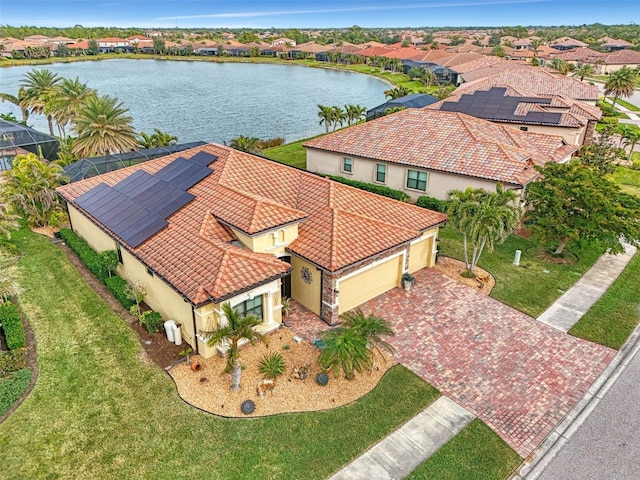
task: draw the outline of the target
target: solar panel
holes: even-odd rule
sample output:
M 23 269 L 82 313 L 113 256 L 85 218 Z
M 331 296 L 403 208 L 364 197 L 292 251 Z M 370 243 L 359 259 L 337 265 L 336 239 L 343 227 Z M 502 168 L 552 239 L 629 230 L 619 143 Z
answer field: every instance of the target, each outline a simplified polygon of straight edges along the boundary
M 164 180 L 178 188 L 185 190 L 193 186 L 213 172 L 212 170 L 195 162 L 190 161 L 180 157 L 166 166 L 155 174 L 159 178 Z
M 206 152 L 200 151 L 193 156 L 188 160 L 199 164 L 203 166 L 208 166 L 218 158 L 217 156 Z

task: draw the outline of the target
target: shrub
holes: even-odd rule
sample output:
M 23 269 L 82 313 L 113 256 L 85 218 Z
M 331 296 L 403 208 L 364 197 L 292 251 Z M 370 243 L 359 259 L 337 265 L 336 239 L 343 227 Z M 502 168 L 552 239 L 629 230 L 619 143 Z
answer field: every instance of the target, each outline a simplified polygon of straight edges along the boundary
M 26 346 L 26 340 L 24 328 L 18 308 L 14 304 L 8 303 L 0 306 L 0 323 L 4 332 L 8 349 L 13 350 L 23 348 Z
M 265 354 L 261 360 L 259 367 L 259 371 L 266 378 L 275 380 L 279 376 L 283 374 L 285 370 L 285 363 L 283 358 L 281 354 L 277 352 L 273 352 L 269 355 Z
M 326 175 L 331 179 L 338 182 L 383 196 L 404 202 L 408 202 L 410 197 L 404 192 L 379 185 L 369 184 L 369 183 L 351 180 L 338 176 Z
M 99 254 L 93 250 L 90 246 L 70 229 L 60 229 L 60 236 L 88 269 L 103 283 L 109 277 L 109 273 L 102 260 Z
M 128 310 L 135 305 L 135 302 L 127 297 L 126 293 L 127 281 L 115 275 L 114 277 L 109 277 L 105 279 L 105 284 L 115 298 L 120 302 L 122 306 Z
M 438 199 L 433 197 L 425 196 L 420 196 L 417 200 L 416 205 L 421 207 L 440 212 L 445 212 L 447 207 L 446 206 L 446 201 Z
M 140 320 L 141 326 L 142 324 L 149 333 L 157 333 L 163 329 L 163 321 L 162 317 L 159 312 L 153 311 L 146 311 L 141 315 Z
M 0 376 L 4 376 L 8 373 L 14 372 L 22 369 L 26 366 L 26 362 L 27 352 L 26 348 L 21 348 L 13 350 L 6 352 L 0 352 Z
M 27 388 L 28 388 L 31 377 L 31 369 L 26 368 L 15 372 L 9 377 L 0 381 L 0 416 L 7 412 L 16 402 Z
M 245 400 L 241 405 L 241 411 L 246 415 L 252 414 L 255 409 L 255 403 L 251 400 Z
M 118 265 L 119 261 L 117 252 L 114 250 L 105 250 L 107 251 L 100 252 L 99 255 L 104 267 L 106 270 L 109 276 L 112 276 Z
M 640 170 L 640 159 L 634 159 L 632 162 L 631 169 L 634 170 Z

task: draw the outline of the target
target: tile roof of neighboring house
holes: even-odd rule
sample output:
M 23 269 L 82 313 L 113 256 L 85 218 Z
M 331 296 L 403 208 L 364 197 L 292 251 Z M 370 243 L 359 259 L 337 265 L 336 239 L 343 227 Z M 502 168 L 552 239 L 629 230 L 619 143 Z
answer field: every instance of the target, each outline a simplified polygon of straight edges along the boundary
M 342 42 L 342 44 L 334 47 L 332 44 L 332 48 L 327 52 L 336 53 L 358 53 L 361 49 L 359 46 L 348 42 Z
M 89 45 L 88 41 L 84 40 L 81 41 L 78 41 L 72 44 L 68 45 L 69 50 L 70 49 L 80 49 L 85 50 L 89 49 Z
M 563 60 L 568 61 L 594 62 L 600 59 L 605 56 L 605 54 L 591 49 L 587 47 L 581 47 L 575 49 L 560 53 L 553 54 L 553 58 L 559 58 Z
M 372 47 L 384 47 L 387 45 L 385 44 L 380 42 L 374 41 L 371 41 L 358 45 L 359 46 L 363 49 L 369 48 Z
M 598 41 L 603 48 L 626 48 L 633 47 L 634 44 L 622 39 L 614 39 L 607 37 L 604 38 L 599 40 Z
M 333 47 L 326 45 L 322 45 L 314 41 L 310 41 L 304 43 L 298 44 L 295 49 L 303 52 L 312 53 L 325 52 L 331 49 Z
M 640 52 L 633 50 L 624 49 L 610 53 L 603 56 L 603 63 L 607 65 L 640 65 Z
M 527 68 L 526 64 L 516 61 L 501 60 L 492 64 L 485 64 L 481 62 L 475 65 L 470 66 L 466 64 L 461 65 L 460 68 L 466 71 L 460 73 L 460 77 L 466 82 L 471 82 L 491 76 L 504 71 L 517 70 L 524 68 Z
M 589 120 L 600 120 L 601 112 L 599 108 L 582 102 L 557 96 L 551 96 L 537 95 L 533 93 L 515 93 L 514 89 L 504 86 L 492 86 L 487 88 L 478 88 L 461 93 L 456 92 L 445 100 L 430 105 L 426 108 L 448 111 L 467 113 L 476 117 L 498 122 L 552 126 L 572 128 L 580 128 L 586 126 Z
M 134 248 L 127 247 L 137 257 L 194 304 L 201 304 L 212 298 L 219 301 L 283 275 L 288 271 L 289 265 L 268 254 L 259 254 L 230 243 L 234 238 L 228 225 L 252 235 L 299 221 L 299 236 L 289 247 L 290 251 L 327 270 L 336 271 L 418 237 L 424 231 L 444 221 L 446 217 L 442 214 L 359 190 L 313 174 L 226 147 L 210 144 L 60 187 L 58 191 L 69 203 L 101 182 L 113 185 L 140 169 L 153 174 L 180 156 L 188 159 L 201 150 L 219 157 L 210 166 L 214 172 L 189 190 L 196 198 L 167 219 L 170 225 Z M 126 244 L 111 233 L 121 243 Z
M 559 161 L 574 151 L 576 147 L 567 145 L 560 136 L 529 133 L 456 112 L 446 112 L 425 108 L 421 109 L 408 109 L 305 142 L 304 147 L 369 159 L 385 161 L 439 171 L 480 178 L 517 185 L 524 185 L 537 176 L 537 172 L 527 164 L 528 159 L 539 165 L 551 161 Z
M 570 37 L 563 37 L 555 40 L 550 43 L 552 47 L 556 46 L 567 47 L 587 47 L 588 44 Z
M 599 95 L 597 86 L 585 83 L 576 78 L 563 76 L 546 68 L 519 65 L 520 68 L 509 69 L 493 74 L 489 73 L 485 77 L 460 85 L 459 90 L 463 92 L 470 88 L 476 88 L 476 81 L 484 86 L 501 86 L 508 85 L 518 88 L 522 88 L 539 95 L 557 95 L 578 100 L 589 101 L 596 101 Z M 465 74 L 465 79 L 469 76 Z

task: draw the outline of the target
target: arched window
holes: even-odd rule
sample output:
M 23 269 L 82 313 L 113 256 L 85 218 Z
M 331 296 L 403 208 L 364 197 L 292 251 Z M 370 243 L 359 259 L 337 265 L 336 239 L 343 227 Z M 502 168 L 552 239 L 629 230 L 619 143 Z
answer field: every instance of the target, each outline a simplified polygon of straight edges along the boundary
M 285 234 L 284 230 L 280 230 L 277 232 L 278 238 L 278 243 L 281 244 L 285 242 Z

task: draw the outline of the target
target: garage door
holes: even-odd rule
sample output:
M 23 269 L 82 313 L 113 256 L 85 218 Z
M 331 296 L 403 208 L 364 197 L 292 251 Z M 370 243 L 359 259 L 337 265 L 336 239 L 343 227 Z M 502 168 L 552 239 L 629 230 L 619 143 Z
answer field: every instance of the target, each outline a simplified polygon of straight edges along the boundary
M 401 267 L 403 256 L 401 255 L 393 258 L 372 268 L 368 269 L 345 280 L 339 282 L 339 315 L 358 306 L 370 299 L 387 291 L 399 285 L 400 278 L 402 270 Z
M 429 265 L 429 261 L 431 254 L 433 237 L 430 237 L 412 245 L 411 244 L 409 259 L 409 272 L 413 273 Z

